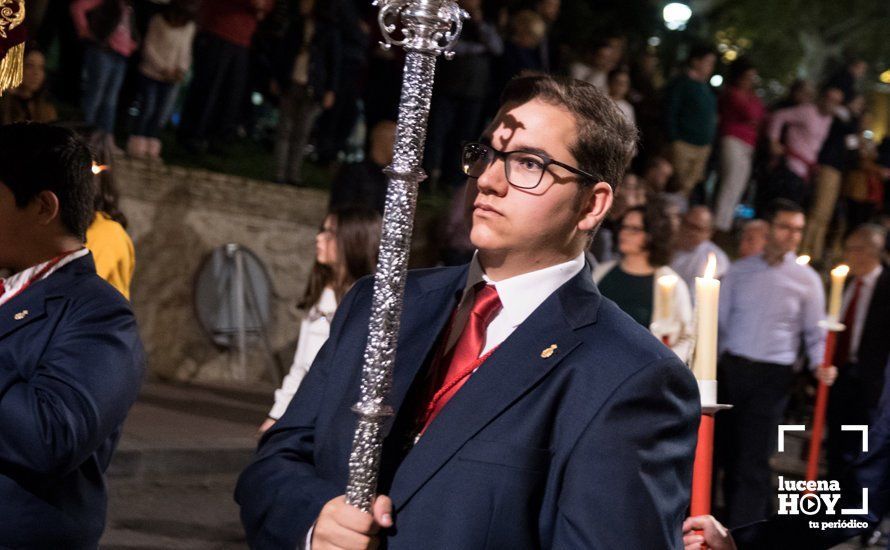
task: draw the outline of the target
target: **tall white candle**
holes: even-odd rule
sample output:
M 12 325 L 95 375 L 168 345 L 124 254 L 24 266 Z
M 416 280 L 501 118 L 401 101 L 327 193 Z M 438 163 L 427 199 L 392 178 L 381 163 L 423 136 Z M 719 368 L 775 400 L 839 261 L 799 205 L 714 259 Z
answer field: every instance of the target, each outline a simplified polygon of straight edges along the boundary
M 829 320 L 835 322 L 839 322 L 839 318 L 842 301 L 843 288 L 845 280 L 849 272 L 849 267 L 845 265 L 840 265 L 831 270 L 831 285 L 829 305 L 828 316 Z
M 657 289 L 655 309 L 655 320 L 669 320 L 672 318 L 673 306 L 673 298 L 674 292 L 678 279 L 677 275 L 663 275 L 657 279 Z
M 693 365 L 693 372 L 698 380 L 716 380 L 718 316 L 720 281 L 713 278 L 716 271 L 716 258 L 715 254 L 709 254 L 707 265 L 704 276 L 695 278 L 696 306 L 696 341 Z

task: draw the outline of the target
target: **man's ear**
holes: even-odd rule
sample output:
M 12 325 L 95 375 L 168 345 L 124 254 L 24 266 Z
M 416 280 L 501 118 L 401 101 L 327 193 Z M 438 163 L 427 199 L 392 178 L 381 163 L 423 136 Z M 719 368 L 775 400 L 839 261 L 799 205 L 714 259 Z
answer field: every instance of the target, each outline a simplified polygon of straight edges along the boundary
M 60 204 L 57 195 L 51 191 L 45 190 L 39 193 L 32 201 L 32 207 L 37 217 L 37 220 L 40 225 L 47 226 L 54 222 L 59 217 L 60 211 Z
M 614 194 L 610 184 L 601 181 L 597 183 L 589 190 L 584 192 L 585 201 L 580 212 L 581 218 L 578 223 L 578 229 L 581 231 L 592 231 L 596 229 L 603 220 L 613 204 Z

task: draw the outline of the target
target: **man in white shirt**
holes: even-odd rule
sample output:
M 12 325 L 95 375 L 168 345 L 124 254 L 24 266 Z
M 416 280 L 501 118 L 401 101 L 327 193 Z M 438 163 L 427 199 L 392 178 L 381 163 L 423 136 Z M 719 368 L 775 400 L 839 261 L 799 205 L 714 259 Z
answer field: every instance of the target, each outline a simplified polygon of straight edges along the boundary
M 845 290 L 840 317 L 847 328 L 838 334 L 833 362 L 838 368 L 838 378 L 831 392 L 828 410 L 829 437 L 827 451 L 830 479 L 837 479 L 858 454 L 861 447 L 861 438 L 853 432 L 842 432 L 839 427 L 844 424 L 870 424 L 876 413 L 877 404 L 884 382 L 884 370 L 890 350 L 890 272 L 882 262 L 882 254 L 886 240 L 886 230 L 879 225 L 867 224 L 858 228 L 846 238 L 844 245 L 844 260 L 850 267 L 850 278 Z
M 703 276 L 709 255 L 714 254 L 717 261 L 716 277 L 720 278 L 728 269 L 730 265 L 729 259 L 723 250 L 711 241 L 714 231 L 712 214 L 708 207 L 700 205 L 691 208 L 687 211 L 682 220 L 676 249 L 670 265 L 687 284 L 690 289 L 694 288 L 695 278 Z
M 283 417 L 263 438 L 255 460 L 242 474 L 235 492 L 250 545 L 259 548 L 366 549 L 385 543 L 388 548 L 681 548 L 681 521 L 688 502 L 700 404 L 694 378 L 676 356 L 596 290 L 583 252 L 612 203 L 612 182 L 620 181 L 633 147 L 634 132 L 611 101 L 586 82 L 542 75 L 516 78 L 506 87 L 502 108 L 479 142 L 464 145 L 462 167 L 468 178 L 467 204 L 473 206 L 471 240 L 478 250 L 470 266 L 416 271 L 408 274 L 390 405 L 399 412 L 386 433 L 373 516 L 350 507 L 343 496 L 356 417 L 349 409 L 356 402 L 372 296 L 371 280 L 360 280 L 340 304 L 329 338 Z

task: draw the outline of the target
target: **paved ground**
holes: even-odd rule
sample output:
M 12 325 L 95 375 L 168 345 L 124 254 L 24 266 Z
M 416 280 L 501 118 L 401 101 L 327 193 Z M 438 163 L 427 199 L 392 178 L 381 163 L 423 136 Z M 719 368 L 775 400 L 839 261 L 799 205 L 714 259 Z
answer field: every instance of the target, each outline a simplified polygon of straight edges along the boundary
M 238 509 L 232 498 L 237 475 L 250 459 L 256 443 L 255 432 L 271 405 L 272 387 L 249 388 L 182 386 L 147 383 L 128 417 L 121 443 L 109 472 L 109 511 L 108 526 L 100 547 L 109 550 L 230 550 L 247 548 L 238 516 Z M 799 475 L 804 462 L 796 458 L 801 454 L 789 452 L 783 459 L 774 461 L 773 466 L 784 475 Z M 861 548 L 858 544 L 847 543 L 837 549 L 850 550 Z M 798 448 L 804 443 L 800 441 L 791 442 L 792 448 Z M 887 546 L 871 546 L 875 550 Z
M 235 389 L 226 387 L 173 386 L 149 382 L 129 415 L 120 446 L 109 472 L 109 519 L 101 547 L 111 550 L 186 549 L 239 549 L 247 547 L 238 517 L 238 509 L 232 498 L 237 474 L 248 462 L 256 444 L 255 432 L 271 404 L 272 388 Z

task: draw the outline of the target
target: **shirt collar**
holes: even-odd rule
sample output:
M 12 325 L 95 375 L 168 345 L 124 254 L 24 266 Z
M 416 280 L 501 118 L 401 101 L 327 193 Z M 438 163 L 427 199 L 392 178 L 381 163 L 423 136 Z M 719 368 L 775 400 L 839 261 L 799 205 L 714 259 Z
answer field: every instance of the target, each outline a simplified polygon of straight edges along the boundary
M 556 290 L 583 270 L 586 260 L 583 252 L 569 261 L 495 282 L 486 275 L 479 261 L 477 252 L 474 256 L 469 268 L 466 286 L 463 293 L 461 304 L 470 296 L 473 286 L 482 280 L 495 286 L 503 308 L 502 312 L 513 327 L 518 326 L 548 297 Z
M 882 273 L 883 269 L 883 265 L 879 264 L 877 267 L 867 274 L 861 277 L 862 283 L 865 286 L 871 286 L 875 283 Z
M 32 282 L 31 279 L 47 266 L 55 260 L 55 258 L 23 270 L 4 279 L 0 278 L 3 284 L 3 292 L 0 296 L 1 301 L 7 296 L 18 292 Z M 65 265 L 88 254 L 89 250 L 85 247 L 75 252 L 69 254 L 56 263 L 52 268 L 43 273 L 39 280 L 46 279 L 53 273 Z

